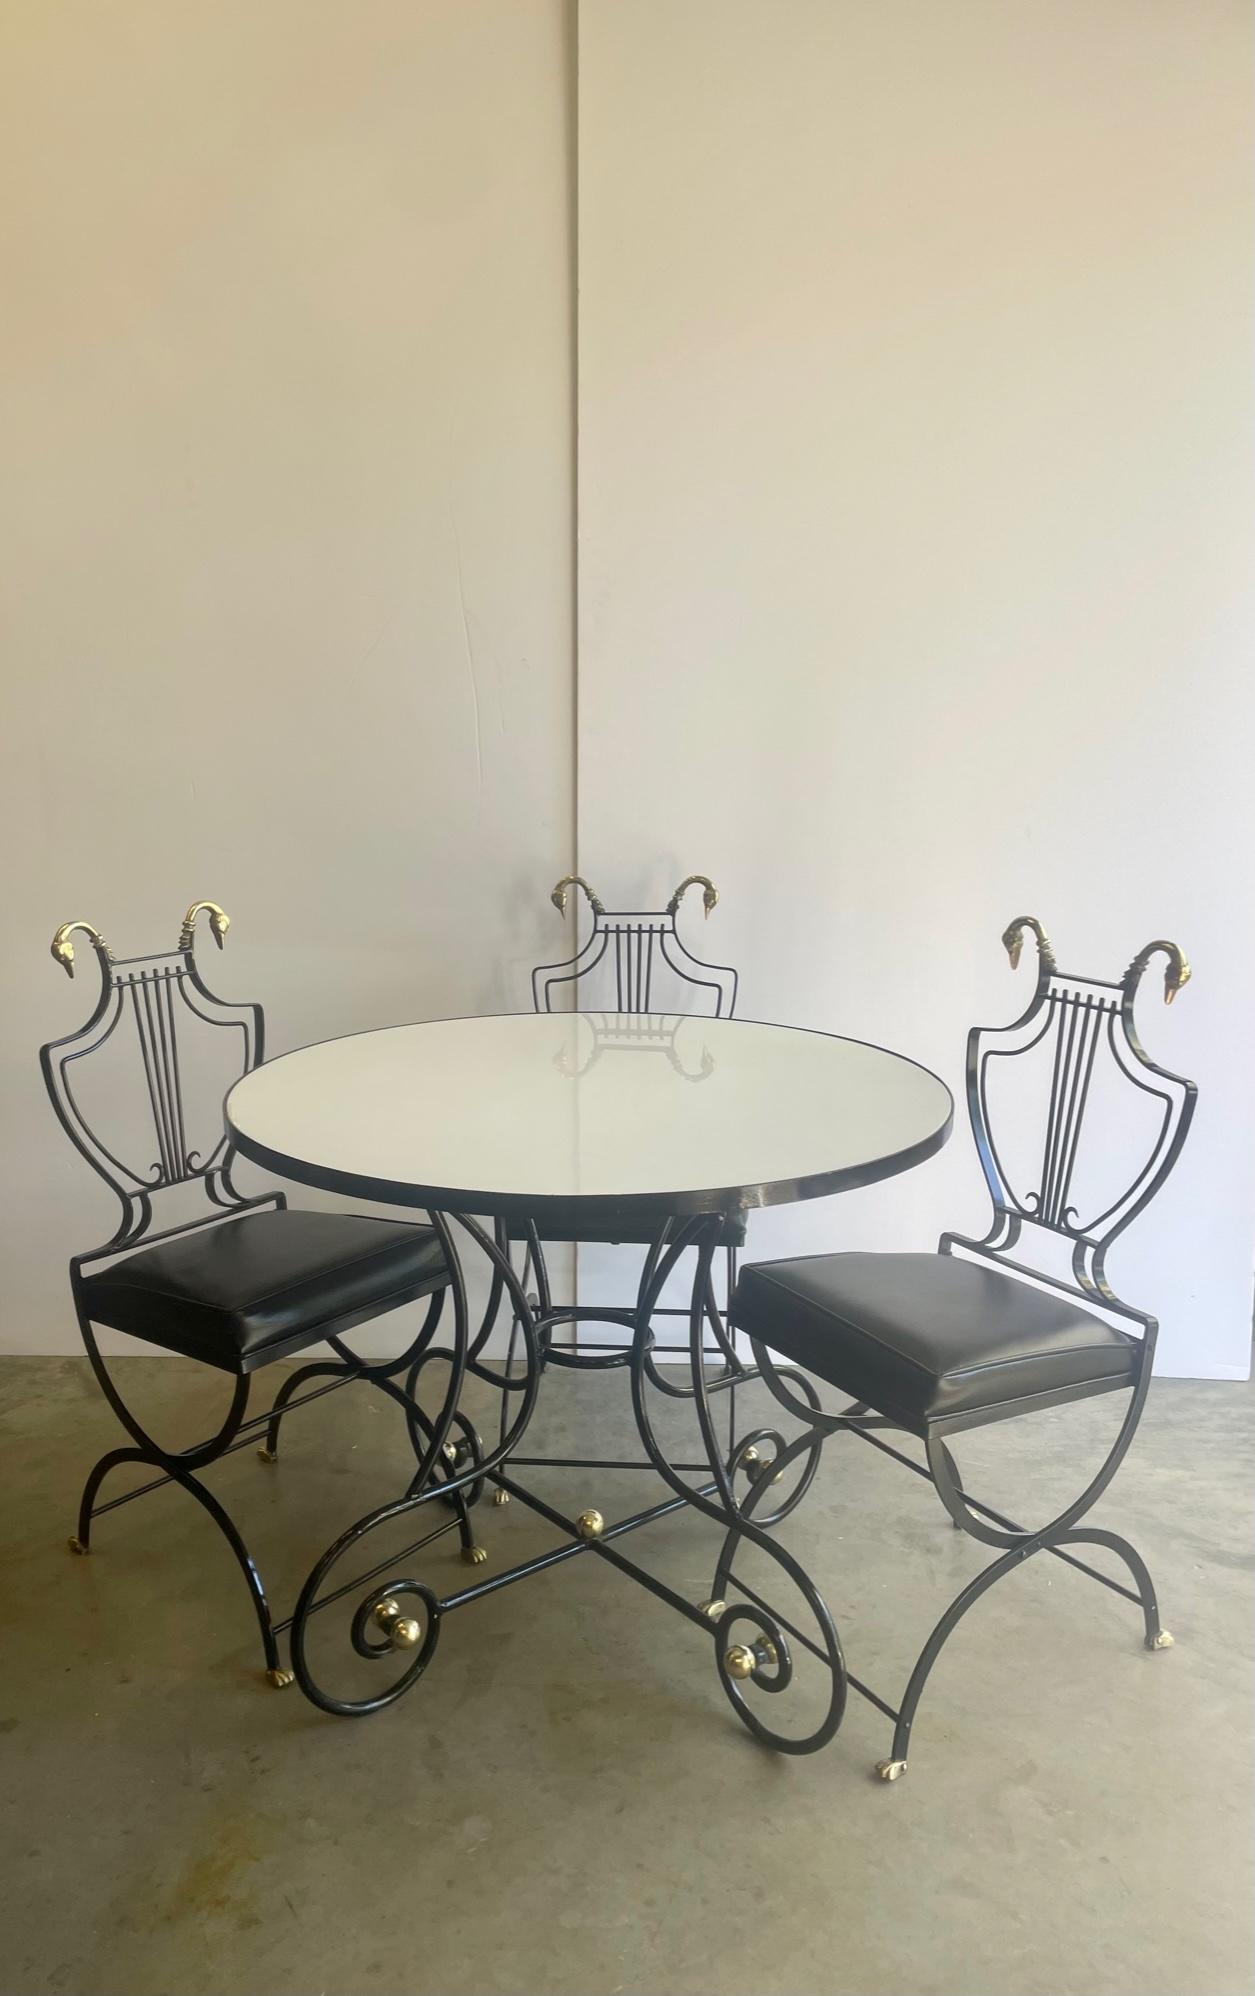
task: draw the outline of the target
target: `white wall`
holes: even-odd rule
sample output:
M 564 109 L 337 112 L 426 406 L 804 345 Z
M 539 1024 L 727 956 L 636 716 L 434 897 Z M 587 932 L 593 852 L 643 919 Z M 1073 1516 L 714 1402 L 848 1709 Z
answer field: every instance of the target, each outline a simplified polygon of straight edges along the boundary
M 1126 1292 L 1161 1308 L 1169 1369 L 1235 1375 L 1247 1370 L 1255 1177 L 1250 777 L 1250 264 L 1248 9 L 1217 0 L 1148 8 L 1141 0 L 787 0 L 585 0 L 580 10 L 578 177 L 571 133 L 573 22 L 559 0 L 221 0 L 207 8 L 20 0 L 0 15 L 0 389 L 6 946 L 0 986 L 4 1347 L 74 1350 L 63 1263 L 112 1223 L 112 1207 L 53 1125 L 34 1066 L 38 1042 L 84 1016 L 92 977 L 67 985 L 45 953 L 56 922 L 86 915 L 123 950 L 170 938 L 188 899 L 210 893 L 235 917 L 221 987 L 267 1001 L 273 1049 L 385 1020 L 526 1004 L 523 968 L 556 941 L 545 890 L 573 858 L 572 205 L 580 192 L 580 862 L 609 899 L 661 898 L 693 866 L 713 872 L 725 898 L 697 944 L 744 967 L 743 1011 L 882 1038 L 959 1079 L 965 1025 L 1020 1008 L 996 940 L 1011 913 L 1038 912 L 1070 965 L 1117 970 L 1151 934 L 1179 935 L 1197 975 L 1173 1014 L 1146 1006 L 1150 1050 L 1199 1076 L 1202 1107 L 1178 1179 L 1112 1263 Z M 930 1245 L 940 1225 L 983 1213 L 980 1182 L 962 1134 L 939 1161 L 889 1186 L 754 1222 L 753 1252 L 814 1244 Z
M 1176 1180 L 1111 1257 L 1117 1288 L 1161 1313 L 1164 1370 L 1245 1377 L 1249 1360 L 1255 1193 L 1251 747 L 1255 705 L 1249 594 L 1252 238 L 1249 9 L 1218 0 L 1149 7 L 1141 0 L 878 0 L 583 0 L 579 84 L 580 864 L 608 901 L 641 906 L 699 867 L 723 889 L 722 907 L 696 941 L 744 968 L 742 1013 L 846 1031 L 915 1053 L 959 1086 L 966 1024 L 1012 1017 L 1026 1001 L 1029 968 L 1012 981 L 997 938 L 1013 914 L 1042 917 L 1066 967 L 1117 974 L 1151 936 L 1179 937 L 1196 978 L 1170 1014 L 1148 977 L 1142 1026 L 1150 1053 L 1198 1077 L 1201 1107 Z M 978 1224 L 988 1208 L 962 1125 L 944 1157 L 889 1186 L 754 1220 L 750 1252 L 932 1245 L 942 1224 Z
M 206 965 L 225 993 L 264 999 L 273 1050 L 378 1022 L 526 1004 L 525 967 L 548 938 L 546 887 L 570 864 L 573 784 L 569 26 L 561 0 L 220 0 L 198 8 L 135 0 L 120 8 L 25 0 L 0 14 L 0 426 L 4 456 L 0 523 L 5 719 L 0 768 L 6 914 L 0 1041 L 3 1074 L 1 1346 L 18 1351 L 76 1349 L 64 1264 L 113 1228 L 115 1207 L 54 1126 L 35 1064 L 40 1040 L 76 1027 L 95 999 L 94 964 L 69 985 L 47 954 L 56 924 L 84 915 L 122 952 L 173 945 L 188 900 L 212 895 L 234 918 L 226 955 Z

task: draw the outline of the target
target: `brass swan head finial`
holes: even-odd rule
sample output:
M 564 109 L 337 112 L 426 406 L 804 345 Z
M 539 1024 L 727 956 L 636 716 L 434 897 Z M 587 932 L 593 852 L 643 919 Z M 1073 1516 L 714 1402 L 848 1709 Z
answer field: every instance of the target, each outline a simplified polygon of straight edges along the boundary
M 1165 939 L 1156 939 L 1145 946 L 1133 959 L 1122 981 L 1122 987 L 1129 998 L 1133 996 L 1150 959 L 1154 954 L 1162 952 L 1168 958 L 1164 974 L 1164 1004 L 1171 1005 L 1179 991 L 1191 978 L 1191 967 L 1176 943 Z
M 1025 929 L 1031 929 L 1036 937 L 1039 961 L 1039 972 L 1053 972 L 1057 966 L 1052 946 L 1040 922 L 1033 916 L 1017 916 L 1008 926 L 1001 937 L 1002 945 L 1006 949 L 1012 970 L 1017 969 L 1021 956 Z
M 550 895 L 551 902 L 565 919 L 568 890 L 573 887 L 577 887 L 583 892 L 594 914 L 598 916 L 605 914 L 604 905 L 585 879 L 579 875 L 567 875 L 557 882 Z
M 193 948 L 196 918 L 201 911 L 209 912 L 211 932 L 219 950 L 223 949 L 226 934 L 230 926 L 230 917 L 217 903 L 207 900 L 203 900 L 190 905 L 184 917 L 178 944 L 180 951 L 187 952 Z
M 72 979 L 74 974 L 75 952 L 72 937 L 75 932 L 82 932 L 88 936 L 103 968 L 113 961 L 112 952 L 101 934 L 89 923 L 81 920 L 62 924 L 55 932 L 51 945 L 51 955 L 65 970 Z
M 699 885 L 703 887 L 703 899 L 704 918 L 708 919 L 719 900 L 718 892 L 713 883 L 708 877 L 700 874 L 690 874 L 677 887 L 666 907 L 666 913 L 674 919 L 682 898 L 690 886 Z

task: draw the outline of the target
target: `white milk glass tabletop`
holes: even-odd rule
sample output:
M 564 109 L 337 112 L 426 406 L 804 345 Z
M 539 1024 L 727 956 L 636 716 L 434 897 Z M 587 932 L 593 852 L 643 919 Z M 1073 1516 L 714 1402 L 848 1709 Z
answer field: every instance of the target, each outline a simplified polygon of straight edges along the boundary
M 362 1198 L 464 1213 L 534 1217 L 665 1208 L 676 1216 L 742 1210 L 838 1192 L 904 1171 L 939 1149 L 949 1134 L 953 1105 L 947 1086 L 914 1061 L 865 1043 L 796 1028 L 709 1018 L 570 1013 L 467 1018 L 389 1028 L 317 1044 L 274 1060 L 239 1081 L 227 1099 L 228 1127 L 243 1154 L 294 1179 Z

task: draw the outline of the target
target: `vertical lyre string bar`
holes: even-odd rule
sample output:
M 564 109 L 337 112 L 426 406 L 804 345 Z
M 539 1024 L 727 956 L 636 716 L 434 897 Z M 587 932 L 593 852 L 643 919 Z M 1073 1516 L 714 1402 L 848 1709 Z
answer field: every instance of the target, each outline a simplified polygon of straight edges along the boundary
M 652 982 L 655 930 L 646 922 L 623 921 L 614 925 L 616 1011 L 625 1015 L 640 1015 L 648 1011 Z
M 171 967 L 166 968 L 164 982 L 164 994 L 168 1026 L 173 1086 L 173 1103 L 180 1176 L 186 1175 L 188 1157 L 174 1001 L 174 988 L 182 974 Z
M 142 971 L 129 980 L 130 995 L 159 1150 L 159 1164 L 162 1177 L 169 1184 L 185 1177 L 185 1143 L 171 985 L 178 972 Z
M 167 1155 L 164 1140 L 162 1115 L 159 1106 L 153 1054 L 149 1038 L 145 1031 L 145 1015 L 141 1011 L 136 980 L 131 979 L 128 986 L 144 1068 L 156 1135 L 160 1151 L 160 1166 L 163 1178 L 169 1176 Z
M 1102 1026 L 1105 1005 L 1091 996 L 1085 999 L 1081 1029 L 1081 1044 L 1073 1087 L 1069 1122 L 1065 1129 L 1063 1152 L 1057 1183 L 1056 1218 L 1061 1220 L 1067 1212 L 1067 1204 Z
M 1056 995 L 1052 994 L 1049 1003 L 1055 1015 L 1055 1037 L 1050 1099 L 1045 1133 L 1038 1207 L 1039 1215 L 1044 1219 L 1048 1217 L 1049 1197 L 1053 1165 L 1053 1157 L 1060 1093 L 1060 1079 L 1064 1064 L 1064 1027 L 1068 1016 L 1062 1008 Z
M 1037 1215 L 1045 1224 L 1056 1227 L 1063 1224 L 1104 1016 L 1114 1008 L 1111 1002 L 1088 995 L 1052 993 L 1048 1001 L 1055 1014 L 1055 1043 Z
M 153 1052 L 162 1117 L 164 1146 L 164 1174 L 171 1182 L 179 1176 L 171 1113 L 169 1061 L 162 1020 L 158 972 L 142 972 L 143 998 Z
M 177 1178 L 181 1176 L 181 1156 L 178 1143 L 175 1109 L 176 1088 L 165 1008 L 165 973 L 155 970 L 152 974 L 152 1004 L 156 1018 L 167 1135 L 171 1166 L 170 1177 Z

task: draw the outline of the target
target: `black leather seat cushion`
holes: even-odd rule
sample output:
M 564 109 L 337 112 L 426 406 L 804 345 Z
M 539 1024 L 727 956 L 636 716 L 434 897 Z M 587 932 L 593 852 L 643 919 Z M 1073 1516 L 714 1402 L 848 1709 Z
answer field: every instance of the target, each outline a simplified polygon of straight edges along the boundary
M 431 1228 L 364 1215 L 265 1209 L 139 1251 L 82 1281 L 82 1297 L 88 1318 L 233 1372 L 245 1372 L 318 1340 L 330 1329 L 344 1331 L 401 1303 L 444 1286 L 449 1278 L 441 1244 Z
M 731 1313 L 735 1324 L 774 1351 L 922 1436 L 934 1421 L 970 1425 L 1024 1409 L 1005 1405 L 1072 1388 L 1096 1392 L 1131 1382 L 1140 1341 L 1104 1323 L 1066 1295 L 1047 1293 L 996 1269 L 942 1254 L 872 1254 L 856 1252 L 751 1265 L 741 1272 Z

